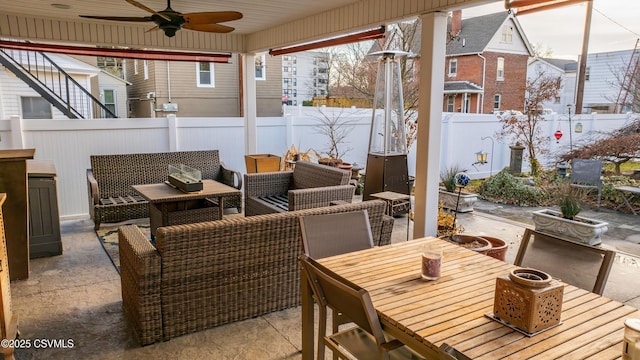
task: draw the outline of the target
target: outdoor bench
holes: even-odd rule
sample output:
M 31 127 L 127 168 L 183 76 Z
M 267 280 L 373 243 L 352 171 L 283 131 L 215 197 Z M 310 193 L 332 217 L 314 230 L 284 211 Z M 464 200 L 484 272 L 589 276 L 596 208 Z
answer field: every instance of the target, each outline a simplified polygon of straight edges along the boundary
M 89 213 L 95 224 L 95 229 L 99 229 L 101 222 L 118 222 L 126 220 L 149 217 L 149 203 L 133 190 L 132 185 L 160 183 L 167 181 L 168 171 L 168 165 L 177 164 L 184 164 L 201 171 L 203 179 L 215 180 L 239 189 L 243 186 L 240 172 L 226 169 L 220 162 L 218 150 L 200 150 L 157 153 L 124 154 L 106 155 L 94 155 L 90 156 L 91 168 L 87 170 L 87 177 L 89 208 Z M 241 211 L 242 201 L 241 196 L 233 196 L 224 199 L 225 208 L 236 208 Z

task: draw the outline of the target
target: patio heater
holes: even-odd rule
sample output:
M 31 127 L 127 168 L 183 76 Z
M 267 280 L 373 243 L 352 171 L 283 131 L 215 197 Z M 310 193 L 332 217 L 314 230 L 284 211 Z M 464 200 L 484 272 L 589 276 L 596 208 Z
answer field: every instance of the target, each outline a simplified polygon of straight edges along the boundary
M 405 56 L 409 53 L 398 51 L 383 51 L 370 54 L 379 56 L 370 135 L 363 196 L 363 200 L 369 200 L 372 194 L 387 191 L 403 194 L 410 194 L 407 160 L 407 155 L 402 88 L 402 83 L 399 60 L 401 56 Z

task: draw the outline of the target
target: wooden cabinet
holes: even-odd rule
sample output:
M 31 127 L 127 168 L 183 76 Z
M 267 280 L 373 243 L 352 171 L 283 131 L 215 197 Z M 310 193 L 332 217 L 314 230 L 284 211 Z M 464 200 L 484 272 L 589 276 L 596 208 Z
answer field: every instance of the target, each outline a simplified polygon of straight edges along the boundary
M 0 150 L 0 193 L 6 193 L 6 200 L 4 206 L 5 234 L 9 265 L 10 280 L 27 279 L 29 275 L 29 253 L 28 230 L 28 204 L 26 160 L 34 158 L 35 149 L 21 149 L 17 150 Z
M 31 259 L 41 257 L 53 256 L 62 254 L 62 247 L 56 185 L 56 169 L 53 161 L 49 160 L 27 160 L 28 180 L 29 222 L 29 255 Z
M 4 221 L 2 209 L 6 199 L 6 194 L 0 192 L 0 333 L 1 339 L 15 339 L 17 332 L 17 318 L 12 311 L 9 272 L 7 257 L 7 252 Z M 5 359 L 13 359 L 13 348 L 9 347 L 2 347 Z

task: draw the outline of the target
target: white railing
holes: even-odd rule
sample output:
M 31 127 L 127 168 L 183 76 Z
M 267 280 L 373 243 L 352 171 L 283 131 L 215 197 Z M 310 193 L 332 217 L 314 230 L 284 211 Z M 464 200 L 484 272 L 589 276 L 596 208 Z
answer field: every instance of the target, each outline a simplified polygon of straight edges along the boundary
M 84 216 L 88 213 L 88 205 L 85 174 L 89 164 L 89 156 L 96 154 L 114 154 L 219 149 L 221 159 L 228 167 L 244 172 L 245 139 L 243 118 L 177 118 L 173 116 L 165 118 L 73 120 L 24 120 L 16 116 L 8 120 L 0 120 L 0 149 L 35 148 L 35 159 L 53 160 L 57 169 L 58 196 L 61 218 Z M 475 178 L 488 177 L 490 172 L 495 173 L 509 164 L 510 151 L 508 144 L 495 140 L 492 154 L 491 139 L 480 140 L 484 137 L 495 137 L 495 132 L 501 127 L 496 116 L 453 113 L 444 113 L 442 120 L 442 130 L 441 163 L 443 168 L 456 164 L 468 169 L 470 175 Z M 322 152 L 327 149 L 328 138 L 318 133 L 320 108 L 285 108 L 285 116 L 274 118 L 258 118 L 258 152 L 283 155 L 292 144 L 303 151 L 310 149 Z M 353 127 L 342 148 L 352 148 L 344 157 L 345 161 L 366 165 L 366 160 L 371 117 L 371 110 L 321 108 L 326 116 L 337 116 L 350 122 Z M 620 127 L 632 119 L 632 115 L 585 115 L 572 117 L 572 126 L 581 121 L 584 131 L 580 134 L 573 133 L 573 143 L 577 144 L 592 131 L 604 131 Z M 550 155 L 569 147 L 568 120 L 565 116 L 552 115 L 550 121 L 545 122 L 545 133 L 551 137 Z M 475 153 L 482 150 L 489 153 L 487 164 L 472 166 L 476 159 Z M 415 174 L 415 154 L 412 148 L 409 154 L 409 174 Z M 553 134 L 558 128 L 565 134 L 557 145 Z M 551 156 L 541 159 L 543 164 L 551 164 Z M 524 171 L 529 166 L 525 160 Z

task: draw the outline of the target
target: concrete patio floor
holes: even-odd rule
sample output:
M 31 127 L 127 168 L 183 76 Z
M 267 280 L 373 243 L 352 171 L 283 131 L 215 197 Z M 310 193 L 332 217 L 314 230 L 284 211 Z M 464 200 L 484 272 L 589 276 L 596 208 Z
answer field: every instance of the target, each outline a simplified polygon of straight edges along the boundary
M 31 260 L 30 279 L 12 282 L 12 297 L 14 313 L 19 316 L 19 327 L 22 339 L 73 339 L 73 348 L 45 349 L 16 349 L 16 359 L 299 359 L 301 346 L 300 308 L 294 308 L 180 337 L 165 342 L 143 347 L 138 344 L 122 312 L 119 275 L 99 243 L 90 219 L 62 221 L 64 255 Z M 619 250 L 604 295 L 635 307 L 640 306 L 640 217 L 606 210 L 596 211 L 584 211 L 586 217 L 607 219 L 611 225 L 604 237 L 603 245 Z M 464 226 L 466 234 L 486 235 L 501 238 L 510 245 L 506 261 L 513 262 L 525 226 L 531 226 L 530 213 L 532 208 L 511 207 L 479 202 L 474 213 L 458 214 L 459 223 Z M 393 243 L 406 240 L 407 218 L 401 217 L 396 219 L 393 236 Z

